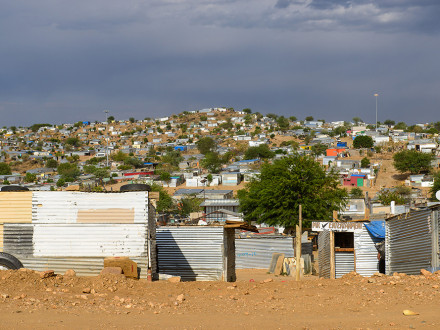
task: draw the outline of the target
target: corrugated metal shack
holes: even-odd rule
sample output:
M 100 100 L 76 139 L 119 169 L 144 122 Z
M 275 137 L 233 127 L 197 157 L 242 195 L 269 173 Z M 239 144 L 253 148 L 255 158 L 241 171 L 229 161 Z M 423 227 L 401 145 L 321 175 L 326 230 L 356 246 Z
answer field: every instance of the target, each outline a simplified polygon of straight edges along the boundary
M 433 271 L 440 269 L 439 238 L 440 205 L 435 205 L 423 209 L 415 210 L 405 214 L 396 215 L 385 220 L 386 226 L 385 257 L 386 255 L 386 273 L 391 274 L 395 272 L 415 275 L 420 273 L 421 268 Z
M 294 239 L 295 238 L 282 236 L 264 236 L 260 237 L 253 237 L 236 239 L 235 243 L 236 249 L 236 269 L 268 269 L 270 265 L 273 253 L 283 253 L 286 258 L 290 258 L 295 257 L 293 245 Z
M 372 235 L 366 226 L 369 223 L 355 222 L 312 222 L 312 231 L 319 231 L 318 240 L 318 246 L 319 276 L 327 278 L 338 278 L 354 270 L 362 276 L 370 276 L 379 271 L 378 251 L 375 245 L 383 240 L 383 238 L 378 238 Z M 332 258 L 334 261 L 334 269 L 332 269 Z
M 68 269 L 74 269 L 78 275 L 99 275 L 105 257 L 126 256 L 138 263 L 141 277 L 146 277 L 148 265 L 152 268 L 153 275 L 156 269 L 155 248 L 155 228 L 154 209 L 149 207 L 148 192 L 103 193 L 27 191 L 23 192 L 0 192 L 0 246 L 3 252 L 11 254 L 20 260 L 24 267 L 41 271 L 51 269 L 61 273 Z
M 241 222 L 230 222 L 226 221 L 225 225 L 209 226 L 167 226 L 157 228 L 157 251 L 158 273 L 167 275 L 180 276 L 182 280 L 187 281 L 201 280 L 202 281 L 214 281 L 218 280 L 229 281 L 236 281 L 235 266 L 235 229 L 257 230 L 253 227 Z

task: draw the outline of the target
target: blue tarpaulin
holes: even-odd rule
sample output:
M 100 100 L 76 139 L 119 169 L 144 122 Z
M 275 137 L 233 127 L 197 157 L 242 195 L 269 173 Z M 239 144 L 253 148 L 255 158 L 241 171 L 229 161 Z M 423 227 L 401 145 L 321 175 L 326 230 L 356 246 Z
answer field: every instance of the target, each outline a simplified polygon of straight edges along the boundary
M 369 223 L 365 223 L 365 226 L 369 232 L 373 237 L 381 239 L 385 239 L 385 221 L 381 220 L 379 221 L 373 221 Z

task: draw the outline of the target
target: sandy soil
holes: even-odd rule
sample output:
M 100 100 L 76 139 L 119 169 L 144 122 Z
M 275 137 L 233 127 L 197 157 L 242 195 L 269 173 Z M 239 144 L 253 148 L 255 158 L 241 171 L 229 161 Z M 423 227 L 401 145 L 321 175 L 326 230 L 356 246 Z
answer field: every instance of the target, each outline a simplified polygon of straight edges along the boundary
M 357 275 L 348 275 L 338 280 L 322 279 L 312 276 L 296 283 L 292 277 L 267 275 L 264 270 L 250 270 L 238 271 L 238 279 L 236 283 L 214 282 L 192 282 L 172 283 L 164 281 L 151 282 L 127 279 L 121 275 L 110 275 L 85 278 L 62 276 L 57 276 L 41 279 L 37 272 L 23 271 L 0 271 L 0 329 L 33 329 L 60 328 L 73 329 L 122 328 L 138 329 L 142 328 L 165 329 L 211 328 L 282 329 L 434 329 L 440 328 L 440 276 L 408 276 L 402 275 L 365 278 Z M 419 314 L 414 316 L 403 316 L 403 310 L 411 310 Z

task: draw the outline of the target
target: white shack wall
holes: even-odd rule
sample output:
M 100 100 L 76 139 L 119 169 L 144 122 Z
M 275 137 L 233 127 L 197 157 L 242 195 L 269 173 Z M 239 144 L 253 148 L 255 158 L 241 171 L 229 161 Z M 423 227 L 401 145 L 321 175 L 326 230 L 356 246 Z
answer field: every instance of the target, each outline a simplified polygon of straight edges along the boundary
M 147 251 L 145 247 L 147 230 L 146 225 L 142 224 L 134 225 L 118 224 L 37 224 L 34 227 L 33 241 L 34 245 L 34 256 L 53 257 L 63 256 L 70 257 L 94 257 L 127 256 L 132 257 L 137 256 L 146 255 Z
M 32 223 L 137 223 L 147 223 L 148 219 L 148 192 L 133 192 L 109 194 L 99 193 L 69 192 L 48 192 L 38 191 L 33 193 L 32 200 Z

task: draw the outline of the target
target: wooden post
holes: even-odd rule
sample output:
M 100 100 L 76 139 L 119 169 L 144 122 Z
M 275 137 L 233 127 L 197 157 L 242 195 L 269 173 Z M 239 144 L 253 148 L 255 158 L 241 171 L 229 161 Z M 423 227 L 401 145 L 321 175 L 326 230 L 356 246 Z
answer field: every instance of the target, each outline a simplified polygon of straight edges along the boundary
M 335 279 L 335 245 L 334 232 L 332 231 L 329 232 L 330 236 L 330 277 L 331 279 Z
M 301 273 L 301 245 L 302 225 L 302 205 L 299 205 L 299 223 L 296 227 L 296 246 L 295 250 L 296 264 L 296 281 L 300 281 Z

